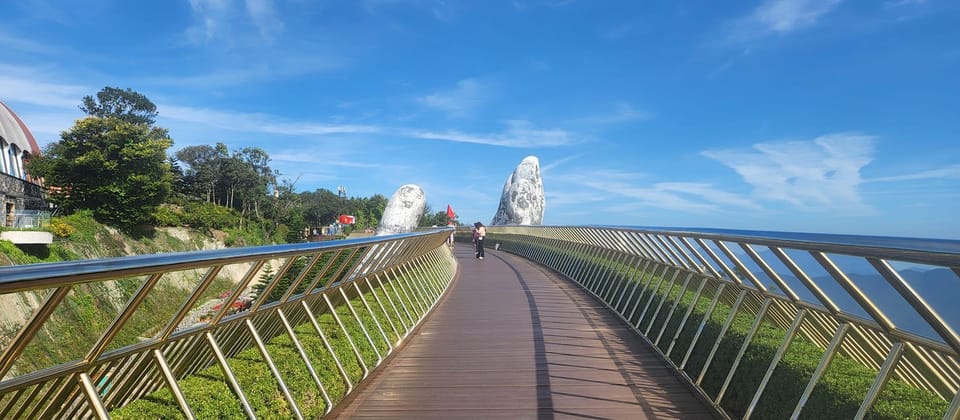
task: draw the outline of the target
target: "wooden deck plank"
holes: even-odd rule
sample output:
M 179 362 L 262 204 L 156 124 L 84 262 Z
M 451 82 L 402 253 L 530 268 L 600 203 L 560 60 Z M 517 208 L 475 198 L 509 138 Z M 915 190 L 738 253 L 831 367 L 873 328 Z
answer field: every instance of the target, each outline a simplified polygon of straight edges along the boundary
M 488 251 L 485 260 L 476 260 L 470 248 L 460 243 L 455 250 L 460 266 L 460 274 L 446 297 L 392 358 L 330 415 L 335 418 L 636 418 L 713 418 L 713 411 L 690 391 L 644 341 L 637 337 L 621 320 L 572 283 L 527 260 L 504 252 Z

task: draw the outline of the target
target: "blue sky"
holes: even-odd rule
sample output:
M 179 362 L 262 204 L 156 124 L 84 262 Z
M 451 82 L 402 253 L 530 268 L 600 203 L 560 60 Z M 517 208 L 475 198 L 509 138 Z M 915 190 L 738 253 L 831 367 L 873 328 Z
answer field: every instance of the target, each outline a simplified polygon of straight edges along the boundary
M 404 183 L 420 184 L 433 211 L 452 205 L 464 222 L 491 221 L 505 179 L 526 155 L 539 157 L 546 194 L 545 224 L 597 224 L 727 228 L 931 237 L 960 239 L 960 3 L 948 0 L 768 0 L 737 2 L 698 1 L 424 0 L 289 1 L 271 0 L 110 1 L 30 0 L 6 3 L 0 21 L 0 98 L 21 116 L 42 145 L 52 142 L 80 116 L 79 101 L 107 85 L 138 90 L 158 105 L 158 125 L 168 128 L 175 143 L 170 153 L 190 145 L 224 142 L 233 150 L 256 145 L 270 153 L 273 165 L 301 191 L 345 186 L 350 196 L 390 195 Z

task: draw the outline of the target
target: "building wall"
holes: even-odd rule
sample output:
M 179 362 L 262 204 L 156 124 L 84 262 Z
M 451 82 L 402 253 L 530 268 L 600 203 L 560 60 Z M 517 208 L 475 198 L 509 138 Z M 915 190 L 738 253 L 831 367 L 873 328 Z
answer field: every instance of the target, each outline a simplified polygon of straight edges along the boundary
M 15 213 L 30 210 L 47 210 L 41 180 L 31 177 L 25 169 L 24 161 L 32 155 L 40 155 L 40 149 L 33 136 L 23 121 L 4 103 L 0 101 L 0 226 L 11 226 Z

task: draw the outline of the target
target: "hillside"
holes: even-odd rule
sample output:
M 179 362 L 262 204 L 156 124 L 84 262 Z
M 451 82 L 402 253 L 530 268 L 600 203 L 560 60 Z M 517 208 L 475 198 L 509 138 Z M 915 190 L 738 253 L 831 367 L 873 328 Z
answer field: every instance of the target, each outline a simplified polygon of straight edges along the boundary
M 47 246 L 33 246 L 21 249 L 6 241 L 0 241 L 0 266 L 18 265 L 75 260 L 117 257 L 158 253 L 190 251 L 224 248 L 227 234 L 215 230 L 208 235 L 189 228 L 178 227 L 153 229 L 149 234 L 132 236 L 84 217 L 69 217 L 58 223 L 51 223 L 52 230 L 58 233 L 54 244 Z M 0 341 L 7 341 L 31 315 L 43 299 L 44 293 L 39 291 L 0 295 Z M 232 273 L 224 272 L 228 277 L 239 278 Z M 123 302 L 114 302 L 118 305 Z

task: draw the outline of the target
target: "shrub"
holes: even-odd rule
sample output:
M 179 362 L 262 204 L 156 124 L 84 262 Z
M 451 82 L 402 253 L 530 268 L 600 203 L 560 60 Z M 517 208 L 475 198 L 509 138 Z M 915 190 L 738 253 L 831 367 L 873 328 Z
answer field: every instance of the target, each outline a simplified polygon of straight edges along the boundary
M 236 212 L 226 207 L 210 203 L 201 203 L 191 202 L 184 209 L 184 215 L 183 222 L 191 226 L 200 230 L 211 229 L 224 229 L 230 227 L 234 227 L 239 219 L 239 215 L 235 214 Z
M 76 232 L 76 228 L 75 228 L 65 220 L 61 218 L 56 218 L 50 221 L 49 228 L 50 232 L 56 236 L 60 238 L 66 238 L 71 236 Z
M 153 217 L 158 226 L 164 226 L 173 227 L 183 225 L 183 219 L 185 216 L 181 208 L 170 205 L 163 205 L 158 207 L 154 213 Z

